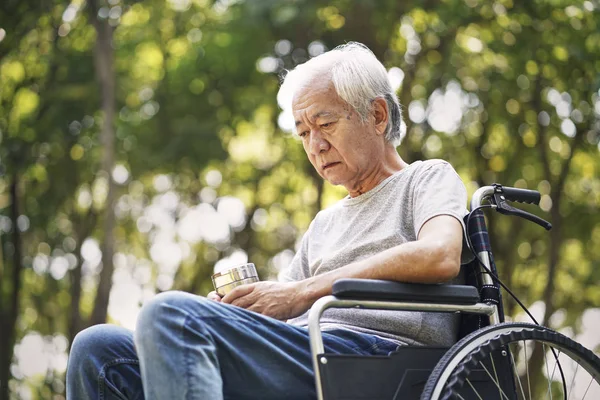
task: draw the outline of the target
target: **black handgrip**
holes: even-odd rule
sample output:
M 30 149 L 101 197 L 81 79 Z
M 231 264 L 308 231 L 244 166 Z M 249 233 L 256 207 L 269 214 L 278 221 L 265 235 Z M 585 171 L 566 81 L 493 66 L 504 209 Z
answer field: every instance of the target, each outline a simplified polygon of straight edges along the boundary
M 507 200 L 538 205 L 540 201 L 541 196 L 538 191 L 508 187 L 503 186 L 501 189 L 503 194 Z

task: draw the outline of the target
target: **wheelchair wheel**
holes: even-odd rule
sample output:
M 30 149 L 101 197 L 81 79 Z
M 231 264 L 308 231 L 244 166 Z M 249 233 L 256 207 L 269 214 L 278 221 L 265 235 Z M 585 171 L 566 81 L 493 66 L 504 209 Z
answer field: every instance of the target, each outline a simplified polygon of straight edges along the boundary
M 502 400 L 525 399 L 600 399 L 600 358 L 578 343 L 557 332 L 537 325 L 522 323 L 504 323 L 486 327 L 467 336 L 454 345 L 441 359 L 429 377 L 421 397 L 422 400 L 441 399 L 498 399 Z

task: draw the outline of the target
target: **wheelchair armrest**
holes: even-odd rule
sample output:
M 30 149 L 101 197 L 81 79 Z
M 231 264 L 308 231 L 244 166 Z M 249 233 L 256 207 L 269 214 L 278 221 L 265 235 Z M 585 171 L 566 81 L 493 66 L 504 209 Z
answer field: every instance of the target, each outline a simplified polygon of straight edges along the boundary
M 357 279 L 340 279 L 333 284 L 333 295 L 340 299 L 355 299 L 410 302 L 444 303 L 453 304 L 477 304 L 480 300 L 479 293 L 474 286 L 465 285 L 405 283 L 383 280 Z

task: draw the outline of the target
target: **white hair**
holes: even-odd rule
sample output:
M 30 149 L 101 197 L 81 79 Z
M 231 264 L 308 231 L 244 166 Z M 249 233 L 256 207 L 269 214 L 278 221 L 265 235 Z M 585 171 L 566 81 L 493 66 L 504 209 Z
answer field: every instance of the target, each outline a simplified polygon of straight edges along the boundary
M 282 102 L 291 103 L 295 92 L 299 88 L 304 86 L 312 79 L 320 74 L 328 74 L 339 97 L 352 106 L 364 123 L 372 109 L 372 101 L 378 98 L 383 98 L 388 105 L 389 118 L 385 133 L 386 140 L 395 146 L 399 146 L 401 139 L 401 127 L 402 121 L 400 104 L 390 82 L 385 68 L 372 52 L 364 44 L 350 41 L 297 66 L 286 75 L 282 83 L 278 96 L 281 105 L 285 110 L 289 104 L 283 105 Z

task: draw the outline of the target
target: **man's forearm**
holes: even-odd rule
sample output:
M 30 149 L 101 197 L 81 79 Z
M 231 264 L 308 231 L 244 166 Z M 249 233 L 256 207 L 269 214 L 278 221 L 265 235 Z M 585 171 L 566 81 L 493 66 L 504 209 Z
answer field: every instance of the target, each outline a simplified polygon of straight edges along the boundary
M 348 278 L 377 279 L 419 283 L 435 283 L 448 281 L 458 274 L 460 266 L 460 252 L 452 251 L 446 245 L 425 241 L 415 241 L 406 243 L 386 250 L 363 260 L 352 263 L 332 271 L 302 281 L 302 291 L 309 301 L 314 302 L 319 298 L 332 293 L 332 286 L 337 279 Z

